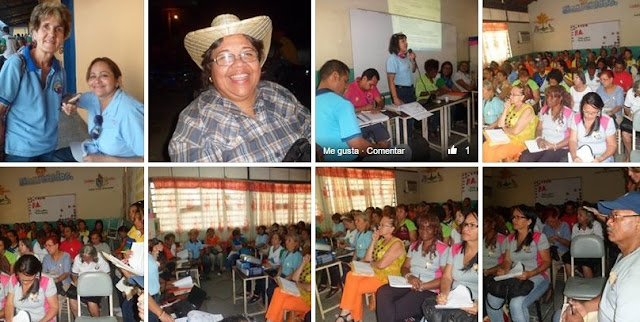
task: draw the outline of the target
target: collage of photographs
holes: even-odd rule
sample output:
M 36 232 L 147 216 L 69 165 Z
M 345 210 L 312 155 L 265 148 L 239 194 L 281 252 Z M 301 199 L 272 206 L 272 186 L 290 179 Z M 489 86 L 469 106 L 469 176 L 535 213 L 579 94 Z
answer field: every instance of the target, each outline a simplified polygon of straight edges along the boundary
M 0 0 L 0 322 L 140 322 L 615 322 L 640 321 L 640 193 L 640 37 L 640 0 L 253 0 L 224 2 L 211 0 Z

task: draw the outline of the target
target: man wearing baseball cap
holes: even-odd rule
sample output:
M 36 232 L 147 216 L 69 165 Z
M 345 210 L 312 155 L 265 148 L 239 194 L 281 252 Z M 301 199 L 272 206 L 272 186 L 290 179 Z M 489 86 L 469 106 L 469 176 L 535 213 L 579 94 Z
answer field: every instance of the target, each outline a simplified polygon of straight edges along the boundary
M 613 201 L 603 201 L 598 203 L 598 209 L 606 218 L 607 233 L 609 240 L 617 245 L 620 249 L 621 253 L 618 257 L 614 266 L 611 271 L 603 292 L 600 297 L 581 303 L 572 299 L 569 303 L 573 308 L 573 315 L 568 309 L 565 313 L 563 321 L 582 321 L 588 313 L 598 311 L 598 322 L 617 321 L 630 321 L 637 320 L 638 305 L 637 290 L 640 285 L 640 234 L 640 192 L 630 192 Z

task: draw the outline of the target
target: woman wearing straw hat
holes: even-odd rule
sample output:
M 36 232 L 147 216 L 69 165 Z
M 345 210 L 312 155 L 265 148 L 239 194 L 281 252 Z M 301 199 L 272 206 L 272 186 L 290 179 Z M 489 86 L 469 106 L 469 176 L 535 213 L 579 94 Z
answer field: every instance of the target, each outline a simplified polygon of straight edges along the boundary
M 298 102 L 293 94 L 280 85 L 266 81 L 260 81 L 261 67 L 265 62 L 270 44 L 272 27 L 270 17 L 262 16 L 241 20 L 233 14 L 222 14 L 213 19 L 210 27 L 188 33 L 185 38 L 185 47 L 191 57 L 201 68 L 203 84 L 207 89 L 181 112 L 176 129 L 169 145 L 169 152 L 172 162 L 281 162 L 296 140 L 310 138 L 310 112 Z

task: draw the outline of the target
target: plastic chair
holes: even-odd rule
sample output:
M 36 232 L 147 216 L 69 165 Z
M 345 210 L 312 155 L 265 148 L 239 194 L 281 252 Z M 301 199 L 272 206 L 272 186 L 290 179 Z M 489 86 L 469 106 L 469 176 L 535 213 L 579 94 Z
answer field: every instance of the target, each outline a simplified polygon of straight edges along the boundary
M 76 318 L 75 322 L 92 321 L 117 322 L 117 320 L 113 313 L 113 288 L 111 279 L 108 274 L 101 272 L 88 272 L 79 276 L 77 284 L 78 317 Z M 109 296 L 109 316 L 99 317 L 91 317 L 81 316 L 81 297 L 87 297 L 90 296 Z
M 603 239 L 596 235 L 583 235 L 572 238 L 571 245 L 571 277 L 569 277 L 565 285 L 564 294 L 567 298 L 582 300 L 589 300 L 598 296 L 602 291 L 606 282 L 605 271 L 605 248 Z M 585 278 L 575 276 L 574 258 L 601 258 L 601 277 Z
M 636 112 L 633 116 L 633 122 L 632 143 L 632 150 L 630 156 L 630 161 L 633 162 L 640 162 L 640 150 L 636 150 L 636 132 L 640 132 L 640 113 Z

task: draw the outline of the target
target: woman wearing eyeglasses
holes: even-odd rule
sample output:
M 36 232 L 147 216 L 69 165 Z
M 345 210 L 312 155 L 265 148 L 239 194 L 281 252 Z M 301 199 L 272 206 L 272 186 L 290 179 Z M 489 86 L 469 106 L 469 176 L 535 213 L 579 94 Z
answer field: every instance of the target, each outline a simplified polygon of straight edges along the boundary
M 69 253 L 61 251 L 59 248 L 60 244 L 58 237 L 54 235 L 55 236 L 49 236 L 44 243 L 48 253 L 44 258 L 42 262 L 42 269 L 47 276 L 52 277 L 54 282 L 56 285 L 58 293 L 62 295 L 66 295 L 66 290 L 71 286 L 71 265 L 72 261 Z
M 389 282 L 387 276 L 392 275 L 401 276 L 401 267 L 406 256 L 405 248 L 401 240 L 393 236 L 395 225 L 395 219 L 393 215 L 386 213 L 382 216 L 378 229 L 372 235 L 372 240 L 362 261 L 370 263 L 374 272 L 374 276 L 366 276 L 358 275 L 353 271 L 347 273 L 346 280 L 340 304 L 341 311 L 335 322 L 361 321 L 363 316 L 362 298 L 363 294 L 376 292 L 378 288 Z
M 68 115 L 74 112 L 77 107 L 86 109 L 88 113 L 88 129 L 90 138 L 83 143 L 83 156 L 74 155 L 69 147 L 58 150 L 55 155 L 56 161 L 109 162 L 144 162 L 144 108 L 142 104 L 122 90 L 122 74 L 117 64 L 107 57 L 100 57 L 94 59 L 89 66 L 86 76 L 86 80 L 91 91 L 83 94 L 75 104 L 63 103 L 62 108 Z
M 532 304 L 545 293 L 549 286 L 549 276 L 545 273 L 551 264 L 551 259 L 547 237 L 542 233 L 534 231 L 537 215 L 532 209 L 516 207 L 512 209 L 512 222 L 515 232 L 509 235 L 505 244 L 506 248 L 503 260 L 495 275 L 500 276 L 506 274 L 514 263 L 521 262 L 524 266 L 524 273 L 515 277 L 521 280 L 531 280 L 534 284 L 532 291 L 526 296 L 511 297 L 509 305 L 512 321 L 522 322 L 530 320 L 528 306 Z M 491 321 L 496 322 L 504 321 L 502 307 L 504 299 L 488 294 L 487 296 L 486 311 Z
M 537 117 L 533 107 L 526 102 L 534 97 L 528 85 L 517 84 L 512 86 L 510 98 L 504 104 L 504 109 L 498 120 L 498 127 L 501 127 L 509 138 L 511 142 L 504 144 L 492 146 L 488 140 L 483 145 L 483 162 L 498 162 L 502 160 L 509 160 L 518 158 L 521 152 L 527 149 L 523 141 L 534 139 L 535 131 L 537 123 Z
M 171 160 L 175 162 L 280 162 L 298 139 L 310 139 L 310 112 L 286 88 L 274 83 L 260 80 L 261 66 L 265 63 L 270 46 L 272 26 L 270 18 L 265 15 L 242 20 L 232 14 L 222 14 L 213 19 L 211 26 L 188 33 L 185 38 L 185 47 L 192 59 L 202 70 L 203 92 L 180 113 L 177 125 L 168 147 Z
M 440 284 L 440 278 L 446 265 L 448 245 L 442 242 L 442 231 L 438 217 L 432 214 L 417 217 L 419 240 L 410 245 L 407 256 L 400 271 L 412 288 L 397 288 L 386 284 L 379 288 L 376 294 L 376 311 L 378 321 L 404 321 L 413 317 L 418 322 L 422 317 L 421 305 L 425 298 L 435 297 Z
M 617 149 L 615 122 L 612 118 L 603 111 L 605 105 L 599 94 L 591 92 L 585 95 L 582 99 L 580 113 L 574 115 L 570 123 L 570 130 L 569 149 L 573 162 L 585 162 L 577 153 L 579 149 L 583 149 L 581 155 L 584 156 L 582 153 L 590 153 L 593 158 L 593 162 L 613 162 L 613 156 Z
M 59 304 L 55 285 L 53 279 L 45 275 L 42 275 L 42 265 L 38 259 L 32 255 L 25 255 L 16 262 L 15 268 L 16 274 L 11 276 L 7 286 L 7 292 L 6 303 L 4 311 L 11 313 L 4 316 L 6 322 L 13 322 L 13 311 L 26 311 L 29 315 L 31 321 L 55 321 L 58 311 Z
M 478 224 L 478 215 L 476 211 L 471 211 L 465 217 L 462 227 L 462 243 L 452 245 L 448 254 L 445 267 L 440 280 L 440 286 L 439 293 L 435 300 L 435 304 L 442 305 L 447 304 L 450 291 L 458 286 L 463 286 L 469 289 L 473 303 L 473 307 L 461 308 L 462 312 L 457 312 L 458 321 L 476 321 L 478 312 L 478 241 L 479 237 Z M 434 305 L 433 301 L 426 300 L 430 305 Z

